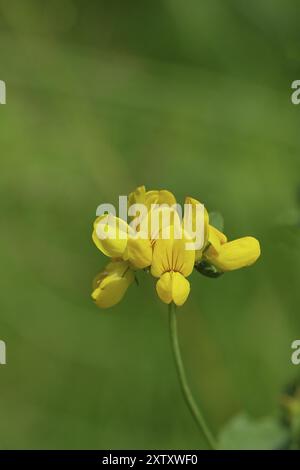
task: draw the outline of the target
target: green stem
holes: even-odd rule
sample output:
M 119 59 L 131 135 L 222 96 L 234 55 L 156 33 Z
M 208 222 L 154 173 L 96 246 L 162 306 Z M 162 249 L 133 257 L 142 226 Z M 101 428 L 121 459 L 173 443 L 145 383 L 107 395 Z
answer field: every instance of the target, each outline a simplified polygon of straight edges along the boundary
M 169 323 L 171 340 L 174 357 L 175 361 L 180 384 L 186 403 L 191 413 L 197 424 L 207 443 L 211 449 L 216 449 L 216 444 L 214 439 L 193 397 L 187 381 L 186 375 L 183 363 L 181 356 L 179 344 L 178 340 L 177 325 L 177 321 L 175 309 L 175 306 L 172 302 L 169 306 Z

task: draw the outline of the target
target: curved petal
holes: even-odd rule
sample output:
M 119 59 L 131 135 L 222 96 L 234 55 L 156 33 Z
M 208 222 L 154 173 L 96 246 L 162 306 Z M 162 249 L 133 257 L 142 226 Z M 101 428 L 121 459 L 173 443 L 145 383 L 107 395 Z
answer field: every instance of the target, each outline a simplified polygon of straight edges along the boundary
M 172 295 L 174 303 L 178 306 L 180 306 L 184 304 L 187 299 L 190 292 L 190 284 L 188 280 L 181 274 L 177 272 L 174 272 L 172 278 Z
M 123 220 L 109 214 L 106 214 L 97 218 L 94 223 L 94 230 L 92 236 L 93 241 L 99 250 L 107 256 L 113 258 L 118 257 L 122 257 L 127 245 L 128 231 L 129 229 L 127 223 Z
M 156 290 L 159 297 L 163 302 L 167 304 L 171 303 L 173 299 L 172 296 L 172 274 L 169 272 L 165 272 L 160 278 L 157 282 L 156 285 Z
M 120 277 L 124 277 L 126 276 L 130 281 L 130 275 L 131 277 L 129 263 L 126 261 L 120 260 L 116 260 L 108 263 L 102 271 L 97 274 L 93 280 L 93 284 L 92 285 L 94 290 L 99 287 L 100 283 L 105 278 L 109 275 L 115 274 L 116 276 Z
M 191 207 L 191 209 L 189 213 L 192 219 L 191 228 L 194 233 L 197 228 L 196 217 L 197 211 L 197 207 L 199 206 L 203 206 L 203 218 L 204 216 L 203 225 L 203 248 L 206 244 L 208 239 L 209 227 L 209 215 L 207 210 L 203 204 L 197 200 L 191 197 L 186 197 L 185 200 L 185 205 L 187 205 Z
M 113 306 L 121 301 L 129 285 L 125 278 L 121 279 L 109 276 L 106 283 L 103 286 L 102 284 L 96 289 L 92 292 L 92 297 L 98 307 L 103 308 L 108 308 Z
M 187 279 L 181 274 L 177 272 L 165 272 L 160 278 L 157 282 L 156 287 L 157 293 L 159 297 L 163 302 L 168 304 L 173 301 L 178 307 L 184 304 L 189 294 L 190 290 L 190 285 Z
M 129 237 L 126 250 L 124 254 L 124 259 L 128 260 L 135 268 L 139 269 L 143 269 L 151 265 L 152 259 L 152 248 L 150 240 L 137 237 Z
M 205 254 L 205 258 L 220 270 L 223 271 L 231 271 L 252 265 L 259 257 L 261 252 L 258 240 L 252 237 L 244 237 L 221 245 L 219 253 L 217 253 L 209 248 Z
M 187 249 L 187 245 L 191 242 L 186 237 L 178 240 L 174 240 L 173 255 L 173 260 L 175 260 L 174 266 L 174 270 L 177 271 L 187 278 L 192 272 L 194 267 L 195 261 L 195 250 Z
M 146 190 L 144 185 L 138 187 L 132 192 L 129 194 L 128 199 L 128 204 L 129 206 L 135 204 L 144 204 L 145 202 L 145 200 Z
M 158 239 L 155 243 L 153 251 L 153 255 L 151 269 L 151 274 L 155 277 L 159 277 L 166 271 L 170 270 L 169 261 L 168 263 L 169 257 L 169 253 L 171 252 L 172 242 L 169 240 Z
M 161 222 L 157 222 L 156 211 L 166 211 L 167 208 L 170 213 L 171 206 L 176 205 L 176 200 L 173 194 L 166 190 L 156 190 L 146 191 L 145 186 L 141 186 L 128 195 L 128 202 L 129 208 L 135 204 L 143 204 L 145 207 L 147 216 L 142 212 L 141 214 L 139 207 L 135 207 L 139 215 L 131 215 L 131 220 L 135 222 L 137 231 L 143 230 L 148 233 L 148 238 L 153 240 L 157 238 L 157 233 L 159 230 L 156 226 L 161 227 Z M 169 217 L 169 225 L 173 223 L 173 219 Z M 172 208 L 174 213 L 176 209 Z M 152 218 L 153 211 L 154 214 Z
M 129 267 L 128 263 L 122 261 L 110 262 L 105 268 L 104 271 L 98 274 L 95 278 L 93 284 L 94 289 L 92 293 L 92 297 L 98 307 L 103 308 L 108 308 L 118 303 L 123 297 L 127 289 L 134 279 L 134 273 Z
M 213 250 L 216 254 L 220 252 L 221 246 L 227 242 L 227 238 L 226 235 L 211 225 L 209 225 L 208 241 L 213 249 Z
M 176 199 L 175 197 L 170 191 L 166 190 L 152 190 L 146 192 L 146 204 L 149 208 L 150 210 L 151 204 L 166 204 L 170 206 L 176 204 Z
M 165 271 L 177 271 L 181 273 L 185 276 L 189 276 L 193 269 L 195 261 L 195 250 L 188 250 L 186 246 L 187 242 L 186 238 L 176 239 L 172 238 L 168 239 L 161 239 L 156 241 L 154 246 L 151 270 L 151 274 L 155 277 L 160 277 Z
M 145 186 L 138 186 L 134 191 L 129 194 L 128 198 L 129 206 L 136 203 L 143 204 L 147 206 L 148 210 L 150 210 L 152 204 L 166 204 L 171 205 L 176 204 L 176 199 L 174 195 L 170 191 L 164 190 L 154 190 L 146 191 Z

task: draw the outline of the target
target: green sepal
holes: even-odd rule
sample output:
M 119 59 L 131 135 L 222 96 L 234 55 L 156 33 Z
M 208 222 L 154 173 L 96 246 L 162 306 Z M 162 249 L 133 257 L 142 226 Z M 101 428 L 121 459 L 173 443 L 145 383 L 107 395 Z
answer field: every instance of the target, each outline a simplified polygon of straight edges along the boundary
M 220 277 L 223 273 L 223 272 L 217 270 L 217 268 L 211 264 L 204 260 L 203 260 L 195 264 L 195 269 L 201 274 L 208 277 L 212 278 L 216 278 Z

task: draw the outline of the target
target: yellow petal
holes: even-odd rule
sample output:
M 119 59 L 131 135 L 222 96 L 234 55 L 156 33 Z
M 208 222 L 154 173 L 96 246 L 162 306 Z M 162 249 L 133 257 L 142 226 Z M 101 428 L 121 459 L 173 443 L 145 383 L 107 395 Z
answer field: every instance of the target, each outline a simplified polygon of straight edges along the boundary
M 209 225 L 208 240 L 213 250 L 210 251 L 215 251 L 216 254 L 219 253 L 221 246 L 222 245 L 227 242 L 227 239 L 226 235 L 211 225 Z
M 122 257 L 127 245 L 128 230 L 128 226 L 125 221 L 109 214 L 105 214 L 97 218 L 94 223 L 94 230 L 92 236 L 92 238 L 98 249 L 107 256 L 113 258 L 118 257 Z
M 154 190 L 146 191 L 145 186 L 138 186 L 133 192 L 129 194 L 128 198 L 129 206 L 137 203 L 141 204 L 145 204 L 150 211 L 151 204 L 166 204 L 171 205 L 176 204 L 176 200 L 174 196 L 170 191 L 164 190 Z
M 257 260 L 260 255 L 260 245 L 257 239 L 250 237 L 244 237 L 221 245 L 219 253 L 217 253 L 209 248 L 205 254 L 205 258 L 221 271 L 230 271 L 252 265 Z
M 148 221 L 149 223 L 149 237 L 153 242 L 161 237 L 162 238 L 166 238 L 163 234 L 170 234 L 174 238 L 175 231 L 180 234 L 182 233 L 182 222 L 180 217 L 176 209 L 165 204 L 153 208 L 149 213 Z
M 190 284 L 188 280 L 181 274 L 177 272 L 174 272 L 172 278 L 173 276 L 172 283 L 172 295 L 174 303 L 178 306 L 180 306 L 184 304 L 187 299 L 188 296 L 190 291 Z
M 195 250 L 188 250 L 186 247 L 190 241 L 187 237 L 179 240 L 174 240 L 173 258 L 174 270 L 179 272 L 185 277 L 189 276 L 192 272 L 194 267 L 195 261 Z M 175 259 L 175 264 L 174 262 Z
M 198 230 L 197 223 L 199 223 L 196 218 L 197 209 L 198 205 L 202 205 L 199 201 L 195 199 L 187 196 L 184 203 L 192 207 L 187 212 L 185 207 L 185 215 L 183 223 L 184 227 L 185 225 L 185 230 L 190 230 L 190 228 L 194 234 Z M 204 215 L 203 228 L 203 234 L 199 234 L 199 236 L 202 246 L 195 251 L 195 261 L 199 261 L 202 257 L 203 251 L 206 245 L 207 245 L 209 229 L 209 216 L 208 212 L 204 206 L 204 210 L 203 217 Z M 186 222 L 186 217 L 192 217 L 192 222 L 190 226 Z M 192 237 L 193 241 L 199 243 L 195 236 Z M 203 235 L 203 241 L 201 239 Z
M 93 287 L 92 297 L 98 307 L 103 308 L 108 308 L 118 303 L 123 297 L 127 289 L 134 279 L 134 273 L 129 267 L 128 263 L 124 262 L 120 262 L 112 262 L 107 265 L 103 272 L 99 273 L 94 280 Z
M 171 206 L 175 204 L 176 204 L 176 199 L 175 197 L 170 191 L 166 190 L 154 190 L 150 191 L 146 191 L 146 205 L 150 208 L 151 204 L 167 204 Z
M 164 272 L 168 271 L 168 266 L 164 265 L 166 258 L 166 253 L 168 246 L 169 241 L 167 240 L 158 239 L 155 243 L 153 251 L 153 255 L 151 269 L 151 274 L 155 277 L 160 277 Z
M 157 282 L 156 288 L 158 295 L 163 302 L 168 304 L 173 301 L 178 307 L 184 304 L 189 294 L 190 290 L 190 285 L 187 279 L 181 274 L 177 272 L 165 272 L 160 278 Z
M 108 308 L 113 306 L 120 302 L 124 295 L 129 285 L 125 278 L 123 279 L 119 279 L 109 276 L 106 283 L 92 292 L 92 297 L 98 307 L 103 308 Z
M 129 264 L 127 261 L 117 260 L 119 261 L 112 261 L 107 264 L 103 270 L 96 275 L 93 281 L 93 289 L 95 289 L 100 286 L 99 285 L 102 280 L 109 275 L 114 274 L 120 277 L 128 276 L 129 274 L 129 280 L 130 278 L 130 272 L 131 272 Z
M 128 260 L 134 267 L 138 269 L 142 269 L 151 265 L 152 259 L 152 248 L 150 240 L 137 237 L 129 237 L 126 250 L 124 254 L 124 259 Z
M 134 191 L 129 194 L 128 198 L 128 202 L 129 206 L 135 204 L 145 204 L 145 199 L 146 191 L 145 186 L 138 186 Z
M 205 246 L 207 242 L 208 238 L 208 234 L 209 230 L 208 231 L 209 225 L 209 215 L 207 210 L 203 204 L 199 202 L 199 201 L 195 199 L 190 197 L 186 197 L 185 202 L 186 205 L 190 205 L 192 213 L 191 212 L 192 220 L 192 230 L 195 231 L 197 227 L 196 224 L 196 212 L 197 208 L 199 205 L 204 207 L 204 242 L 203 246 Z
M 172 302 L 172 274 L 169 272 L 165 272 L 156 283 L 156 290 L 159 297 L 164 303 L 168 304 Z
M 189 276 L 193 269 L 195 261 L 195 254 L 194 250 L 187 250 L 186 247 L 187 240 L 185 238 L 177 239 L 161 239 L 161 238 L 156 241 L 154 246 L 151 270 L 151 274 L 155 277 L 160 277 L 165 271 L 177 271 L 181 273 L 185 276 Z
M 151 236 L 154 232 L 153 224 L 151 222 L 152 213 L 155 209 L 151 205 L 166 206 L 170 211 L 170 206 L 176 205 L 176 200 L 173 194 L 166 190 L 156 190 L 146 191 L 145 186 L 140 186 L 134 191 L 129 195 L 128 200 L 129 207 L 135 204 L 143 204 L 146 208 L 147 216 L 143 216 L 142 214 L 136 215 L 131 216 L 131 220 L 136 222 L 137 226 L 136 228 L 138 232 L 139 230 L 148 231 L 148 236 L 151 240 Z M 169 223 L 169 224 L 173 223 L 172 218 Z M 155 234 L 158 233 L 156 229 Z M 135 209 L 139 212 L 138 208 Z

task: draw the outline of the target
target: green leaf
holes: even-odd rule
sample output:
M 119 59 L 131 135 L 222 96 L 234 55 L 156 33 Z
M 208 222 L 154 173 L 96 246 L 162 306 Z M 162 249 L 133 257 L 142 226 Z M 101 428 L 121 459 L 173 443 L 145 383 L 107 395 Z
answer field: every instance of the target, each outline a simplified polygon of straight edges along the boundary
M 234 417 L 222 430 L 219 437 L 219 448 L 227 450 L 262 450 L 281 449 L 286 448 L 289 438 L 288 430 L 284 427 L 273 417 L 266 417 L 259 420 L 252 419 L 252 418 L 245 414 L 241 414 Z
M 209 213 L 209 223 L 214 227 L 222 232 L 224 229 L 224 218 L 220 212 L 214 211 Z

